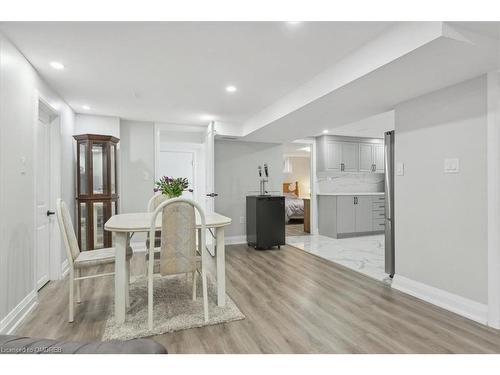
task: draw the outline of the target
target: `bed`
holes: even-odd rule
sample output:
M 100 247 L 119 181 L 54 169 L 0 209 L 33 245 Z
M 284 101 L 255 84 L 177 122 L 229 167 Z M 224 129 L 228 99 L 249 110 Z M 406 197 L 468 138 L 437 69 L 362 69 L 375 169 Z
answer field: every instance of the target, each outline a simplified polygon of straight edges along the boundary
M 297 181 L 295 182 L 283 182 L 283 194 L 285 197 L 285 219 L 287 223 L 291 219 L 304 219 L 304 203 L 303 199 L 299 198 L 299 186 Z

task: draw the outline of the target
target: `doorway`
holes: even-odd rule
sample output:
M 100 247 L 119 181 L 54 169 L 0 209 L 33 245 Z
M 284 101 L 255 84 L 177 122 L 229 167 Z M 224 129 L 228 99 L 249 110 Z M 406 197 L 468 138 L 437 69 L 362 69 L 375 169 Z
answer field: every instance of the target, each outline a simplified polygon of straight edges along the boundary
M 193 191 L 184 192 L 183 197 L 194 200 L 205 208 L 206 213 L 213 212 L 213 197 L 209 197 L 213 192 L 213 151 L 214 153 L 213 140 L 214 136 L 213 123 L 206 126 L 201 126 L 166 124 L 155 124 L 155 179 L 157 180 L 163 176 L 174 177 L 183 177 L 188 179 L 189 189 Z
M 59 117 L 56 111 L 39 98 L 37 105 L 37 117 L 35 123 L 35 157 L 34 164 L 35 190 L 34 194 L 35 202 L 35 275 L 36 289 L 39 290 L 52 279 L 59 279 L 61 271 L 60 257 L 56 256 L 59 251 L 60 244 L 56 226 L 54 205 L 56 197 L 60 192 L 60 170 L 56 161 L 60 160 L 58 150 L 60 140 L 58 139 Z
M 317 136 L 313 156 L 315 167 L 312 197 L 316 196 L 318 231 L 308 236 L 287 236 L 287 244 L 344 266 L 381 281 L 390 283 L 391 279 L 385 269 L 385 224 L 387 218 L 391 219 L 392 215 L 386 214 L 385 194 L 386 168 L 384 161 L 385 143 L 384 135 L 386 131 L 394 129 L 394 112 L 390 111 L 350 124 L 324 131 L 322 135 Z
M 312 168 L 311 151 L 312 145 L 308 143 L 291 142 L 284 145 L 283 164 L 283 171 L 282 192 L 285 197 L 285 234 L 286 238 L 290 237 L 305 236 L 310 235 L 312 230 L 311 221 L 311 174 Z

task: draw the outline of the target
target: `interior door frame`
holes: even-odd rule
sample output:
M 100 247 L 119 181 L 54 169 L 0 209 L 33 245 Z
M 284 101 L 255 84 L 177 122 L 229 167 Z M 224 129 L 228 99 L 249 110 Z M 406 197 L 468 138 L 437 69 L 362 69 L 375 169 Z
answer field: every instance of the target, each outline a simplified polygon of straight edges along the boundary
M 310 148 L 310 158 L 309 156 L 310 164 L 310 206 L 310 234 L 319 234 L 318 223 L 317 195 L 318 187 L 318 183 L 316 175 L 317 167 L 317 157 L 316 153 L 317 147 L 317 142 L 316 138 L 305 138 L 294 141 L 294 142 L 302 144 L 307 144 Z
M 200 178 L 198 176 L 201 170 L 207 166 L 201 165 L 202 161 L 204 163 L 205 154 L 204 143 L 201 142 L 201 135 L 205 128 L 198 126 L 168 124 L 154 123 L 154 176 L 155 182 L 158 176 L 160 153 L 162 149 L 161 138 L 161 132 L 164 131 L 166 132 L 171 131 L 191 133 L 194 132 L 200 134 L 200 143 L 188 142 L 166 142 L 162 144 L 171 151 L 183 151 L 194 152 L 194 164 L 193 168 L 194 178 L 194 198 L 204 205 L 204 192 L 200 184 L 206 183 Z
M 62 141 L 61 132 L 61 117 L 59 113 L 49 102 L 49 101 L 35 89 L 34 101 L 33 151 L 35 156 L 38 145 L 36 135 L 39 119 L 39 115 L 41 108 L 50 114 L 49 133 L 50 144 L 49 145 L 49 164 L 50 168 L 49 185 L 49 207 L 55 208 L 56 199 L 61 196 L 61 175 L 62 171 L 61 150 Z M 50 244 L 49 253 L 49 281 L 62 279 L 63 269 L 61 250 L 61 238 L 59 229 L 54 217 L 50 226 L 49 237 Z M 34 157 L 33 164 L 33 200 L 34 204 L 33 211 L 33 225 L 34 233 L 36 233 L 37 223 L 37 208 L 36 204 L 37 188 L 38 183 L 36 175 L 37 162 L 36 157 Z M 37 256 L 39 253 L 36 238 L 33 241 L 34 277 L 34 290 L 38 290 L 37 279 Z

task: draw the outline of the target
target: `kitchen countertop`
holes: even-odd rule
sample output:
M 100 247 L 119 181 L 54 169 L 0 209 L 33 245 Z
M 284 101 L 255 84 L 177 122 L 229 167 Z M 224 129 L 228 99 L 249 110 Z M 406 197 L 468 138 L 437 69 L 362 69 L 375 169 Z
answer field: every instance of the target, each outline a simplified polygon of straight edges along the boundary
M 336 193 L 319 193 L 316 195 L 333 196 L 381 196 L 385 194 L 384 192 L 338 192 Z

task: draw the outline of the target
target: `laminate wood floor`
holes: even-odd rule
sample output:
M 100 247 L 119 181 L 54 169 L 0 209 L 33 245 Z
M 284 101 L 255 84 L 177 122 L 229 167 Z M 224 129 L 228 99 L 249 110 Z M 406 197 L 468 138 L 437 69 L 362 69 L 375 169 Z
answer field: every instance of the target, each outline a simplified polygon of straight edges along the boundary
M 299 236 L 310 235 L 310 233 L 304 232 L 304 227 L 303 223 L 298 223 L 300 224 L 287 224 L 285 227 L 285 235 L 288 236 Z
M 167 347 L 170 353 L 500 353 L 500 333 L 494 330 L 394 290 L 379 282 L 348 269 L 289 246 L 284 246 L 280 250 L 258 251 L 243 245 L 227 246 L 227 277 L 228 293 L 246 316 L 245 320 L 155 336 L 154 339 Z M 50 282 L 40 293 L 39 305 L 18 330 L 16 334 L 75 340 L 100 340 L 106 317 L 113 302 L 113 278 L 101 278 L 83 282 L 82 304 L 77 305 L 74 323 L 67 323 L 67 281 Z M 133 268 L 139 273 L 142 267 L 143 257 L 135 255 Z

